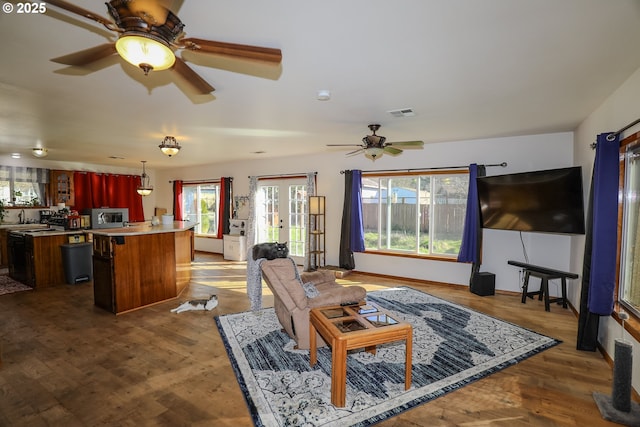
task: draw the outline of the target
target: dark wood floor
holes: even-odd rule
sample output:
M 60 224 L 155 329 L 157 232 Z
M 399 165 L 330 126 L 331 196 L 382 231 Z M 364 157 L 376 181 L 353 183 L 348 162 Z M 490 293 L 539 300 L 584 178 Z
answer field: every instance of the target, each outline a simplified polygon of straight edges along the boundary
M 118 316 L 94 307 L 92 284 L 67 285 L 0 296 L 0 426 L 225 426 L 252 426 L 245 403 L 213 319 L 215 315 L 248 310 L 244 263 L 223 261 L 221 256 L 199 253 L 193 265 L 194 279 L 179 299 Z M 600 354 L 575 350 L 576 319 L 572 312 L 555 305 L 549 313 L 545 312 L 542 302 L 529 300 L 524 306 L 516 295 L 476 296 L 463 287 L 425 285 L 352 273 L 343 283 L 356 282 L 370 290 L 405 284 L 562 340 L 562 344 L 488 377 L 384 422 L 380 426 L 616 426 L 603 420 L 592 397 L 594 390 L 610 395 L 612 371 Z M 169 311 L 187 299 L 207 297 L 215 293 L 219 298 L 219 306 L 212 312 L 190 312 L 175 315 Z M 264 288 L 264 306 L 271 306 L 273 299 Z

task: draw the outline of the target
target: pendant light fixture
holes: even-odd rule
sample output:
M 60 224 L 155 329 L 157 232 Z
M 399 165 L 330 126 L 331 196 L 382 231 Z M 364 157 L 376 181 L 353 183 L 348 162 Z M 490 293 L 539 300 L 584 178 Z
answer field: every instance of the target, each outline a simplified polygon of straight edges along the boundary
M 137 193 L 142 196 L 146 196 L 150 195 L 153 190 L 153 186 L 150 185 L 150 180 L 147 174 L 146 175 L 145 165 L 146 161 L 141 161 L 143 165 L 143 171 L 141 177 L 141 185 L 137 187 Z
M 179 153 L 179 151 L 181 148 L 180 144 L 177 141 L 175 137 L 171 136 L 165 136 L 162 142 L 159 146 L 163 154 L 168 155 L 166 156 L 171 157 Z

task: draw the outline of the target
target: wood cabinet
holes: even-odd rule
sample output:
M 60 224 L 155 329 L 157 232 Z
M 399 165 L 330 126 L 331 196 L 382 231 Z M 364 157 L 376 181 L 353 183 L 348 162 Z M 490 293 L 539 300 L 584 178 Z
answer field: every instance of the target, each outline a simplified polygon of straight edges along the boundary
M 114 292 L 115 286 L 114 281 L 113 260 L 111 257 L 98 255 L 94 248 L 93 264 L 94 284 L 94 304 L 98 307 L 116 313 L 116 304 L 114 298 Z M 94 240 L 94 247 L 95 249 L 95 244 L 98 239 Z
M 74 171 L 56 170 L 52 170 L 50 173 L 50 193 L 52 201 L 51 205 L 56 205 L 60 203 L 64 203 L 69 206 L 73 206 L 75 204 L 74 179 Z
M 59 285 L 65 282 L 62 254 L 60 246 L 68 243 L 68 234 L 61 234 L 59 235 L 25 236 L 26 275 L 26 284 L 37 289 L 47 287 Z
M 94 233 L 93 275 L 94 283 L 94 305 L 116 314 L 122 313 L 171 299 L 176 298 L 189 283 L 191 275 L 192 229 L 172 232 L 122 235 L 98 234 Z
M 8 252 L 9 266 L 9 275 L 16 280 L 27 285 L 37 289 L 58 285 L 65 282 L 63 263 L 60 246 L 68 242 L 68 234 L 62 234 L 32 235 L 28 233 L 9 235 L 9 248 Z
M 47 226 L 42 224 L 10 224 L 0 226 L 0 268 L 7 268 L 9 265 L 8 240 L 8 233 L 14 230 L 29 229 L 34 229 L 47 228 Z
M 6 228 L 2 228 L 0 231 L 0 268 L 7 268 L 9 264 L 8 261 L 8 245 L 7 247 L 8 239 L 8 234 L 10 230 Z

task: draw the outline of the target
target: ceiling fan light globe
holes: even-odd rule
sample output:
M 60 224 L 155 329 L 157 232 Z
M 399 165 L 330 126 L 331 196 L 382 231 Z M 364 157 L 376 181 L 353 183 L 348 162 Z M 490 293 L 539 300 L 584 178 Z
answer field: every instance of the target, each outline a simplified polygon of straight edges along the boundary
M 383 155 L 384 151 L 382 148 L 376 147 L 369 147 L 364 150 L 365 154 L 365 156 L 375 161 L 375 160 Z
M 175 54 L 166 44 L 149 35 L 128 35 L 125 33 L 116 41 L 115 46 L 118 53 L 122 58 L 133 65 L 142 68 L 147 74 L 149 70 L 154 70 L 159 71 L 171 68 L 175 62 Z

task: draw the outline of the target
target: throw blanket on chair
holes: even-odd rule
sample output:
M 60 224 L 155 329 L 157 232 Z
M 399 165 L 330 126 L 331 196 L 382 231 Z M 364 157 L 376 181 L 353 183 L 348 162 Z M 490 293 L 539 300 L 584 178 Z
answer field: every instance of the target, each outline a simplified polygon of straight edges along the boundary
M 262 262 L 267 261 L 267 258 L 260 258 L 256 260 L 253 260 L 252 252 L 250 249 L 247 258 L 247 293 L 250 303 L 251 311 L 261 310 L 262 306 L 262 279 L 261 266 Z M 297 279 L 302 283 L 300 277 L 299 272 L 294 260 L 290 257 L 288 257 L 294 268 Z

